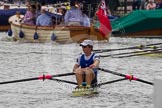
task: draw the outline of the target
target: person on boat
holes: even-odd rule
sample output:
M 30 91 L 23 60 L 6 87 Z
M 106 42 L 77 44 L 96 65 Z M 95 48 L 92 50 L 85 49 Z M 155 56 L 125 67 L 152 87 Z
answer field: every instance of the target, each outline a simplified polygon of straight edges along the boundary
M 60 4 L 57 8 L 57 14 L 59 15 L 63 15 L 63 8 L 61 8 Z
M 80 25 L 82 18 L 82 13 L 79 7 L 78 6 L 76 1 L 73 1 L 69 4 L 71 5 L 71 9 L 66 12 L 64 17 L 65 25 L 72 26 L 80 26 Z
M 36 6 L 36 19 L 40 14 L 41 16 L 41 6 L 37 1 Z
M 46 14 L 46 8 L 47 7 L 43 6 L 41 8 L 41 15 L 39 15 L 36 21 L 36 25 L 43 26 L 52 26 L 52 20 L 50 16 Z
M 35 25 L 36 17 L 36 6 L 34 5 L 28 5 L 28 8 L 25 14 L 23 21 L 24 24 L 33 25 Z
M 162 9 L 162 0 L 156 0 L 156 9 Z
M 4 4 L 4 2 L 0 1 L 0 6 L 3 6 Z
M 87 15 L 86 13 L 86 9 L 84 7 L 82 10 L 82 20 L 81 25 L 86 27 L 90 27 L 91 26 L 90 23 L 90 19 Z
M 149 1 L 146 7 L 146 10 L 152 10 L 156 9 L 156 3 L 155 5 L 154 0 L 149 0 Z
M 109 20 L 112 21 L 116 20 L 118 17 L 112 15 L 110 10 L 108 6 L 106 9 L 106 12 Z
M 97 69 L 99 65 L 100 61 L 100 57 L 96 55 L 96 54 L 92 52 L 93 48 L 93 41 L 91 40 L 85 40 L 79 45 L 82 46 L 83 51 L 84 53 L 79 56 L 76 60 L 76 62 L 73 68 L 73 72 L 75 73 L 77 82 L 78 84 L 77 88 L 81 88 L 85 86 L 87 88 L 93 87 L 96 86 L 97 82 L 97 77 L 98 69 Z M 86 82 L 86 86 L 84 85 Z
M 67 3 L 66 8 L 66 10 L 70 10 L 70 5 L 71 4 Z
M 132 5 L 132 10 L 139 10 L 141 5 L 141 0 L 133 0 Z

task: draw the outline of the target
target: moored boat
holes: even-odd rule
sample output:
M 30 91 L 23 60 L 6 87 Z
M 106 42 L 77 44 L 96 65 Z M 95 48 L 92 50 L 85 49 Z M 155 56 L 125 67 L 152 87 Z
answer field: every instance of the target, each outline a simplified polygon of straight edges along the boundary
M 33 25 L 35 26 L 23 24 L 20 23 L 20 19 L 15 15 L 11 17 L 10 16 L 9 22 L 10 22 L 13 35 L 13 36 L 15 39 L 16 40 L 24 40 L 27 42 L 47 42 L 54 41 L 60 43 L 66 43 L 77 42 L 77 43 L 82 41 L 86 39 L 88 39 L 100 41 L 109 41 L 109 33 L 107 36 L 103 37 L 104 36 L 100 33 L 99 29 L 96 28 L 92 25 L 91 27 L 75 26 L 66 26 L 62 25 L 46 26 L 39 26 Z M 22 15 L 21 17 L 23 17 Z
M 113 36 L 120 37 L 130 37 L 147 38 L 162 38 L 162 21 L 161 23 L 162 15 L 162 9 L 157 9 L 159 10 L 138 10 L 134 11 L 129 14 L 118 19 L 112 22 L 112 26 L 113 30 L 112 32 Z

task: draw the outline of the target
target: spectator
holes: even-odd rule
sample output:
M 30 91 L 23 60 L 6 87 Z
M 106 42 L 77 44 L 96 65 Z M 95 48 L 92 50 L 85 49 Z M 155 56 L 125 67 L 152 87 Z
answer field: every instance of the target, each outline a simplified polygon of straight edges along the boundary
M 83 8 L 82 13 L 83 18 L 81 24 L 83 26 L 90 27 L 90 20 L 88 16 L 87 17 L 85 8 Z
M 118 17 L 112 15 L 110 10 L 107 6 L 106 12 L 107 12 L 108 19 L 111 21 L 113 21 L 117 19 Z
M 146 10 L 154 10 L 156 7 L 156 3 L 155 5 L 154 0 L 149 0 L 149 1 L 146 7 Z
M 71 4 L 67 3 L 66 10 L 70 10 L 70 5 Z
M 148 0 L 141 0 L 141 8 L 142 10 L 146 9 L 146 1 Z
M 36 16 L 37 18 L 40 14 L 41 16 L 41 6 L 38 2 L 36 5 Z
M 65 24 L 69 26 L 73 25 L 74 26 L 80 26 L 81 21 L 82 17 L 82 13 L 80 9 L 77 7 L 76 8 L 77 4 L 76 6 L 77 2 L 73 2 L 75 1 L 71 2 L 71 9 L 66 12 L 64 18 Z
M 44 5 L 41 9 L 41 14 L 42 15 L 38 16 L 36 23 L 36 25 L 43 26 L 51 26 L 52 24 L 52 20 L 50 16 L 46 14 L 46 8 Z
M 57 9 L 57 13 L 58 15 L 62 15 L 63 14 L 63 10 L 60 5 Z
M 30 5 L 32 6 L 28 5 L 28 7 L 24 17 L 23 22 L 25 24 L 31 25 L 35 25 L 36 15 L 36 6 L 34 5 Z
M 132 6 L 132 10 L 139 10 L 140 9 L 141 1 L 142 0 L 133 0 Z
M 162 9 L 162 0 L 156 0 L 156 9 Z

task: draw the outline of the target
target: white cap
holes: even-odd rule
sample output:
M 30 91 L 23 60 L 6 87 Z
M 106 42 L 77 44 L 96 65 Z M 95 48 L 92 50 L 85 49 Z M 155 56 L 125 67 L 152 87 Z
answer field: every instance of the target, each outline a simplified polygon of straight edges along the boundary
M 93 41 L 91 40 L 85 40 L 79 45 L 82 46 L 87 46 L 88 45 L 93 46 Z
M 47 8 L 46 6 L 42 6 L 41 9 L 41 10 L 45 10 L 46 12 Z

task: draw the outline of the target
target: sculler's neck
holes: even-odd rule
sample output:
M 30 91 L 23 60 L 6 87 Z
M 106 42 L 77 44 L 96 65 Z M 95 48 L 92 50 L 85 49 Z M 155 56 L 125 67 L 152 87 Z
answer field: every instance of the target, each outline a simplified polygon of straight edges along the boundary
M 91 54 L 91 52 L 89 52 L 84 54 L 87 56 L 90 56 Z

